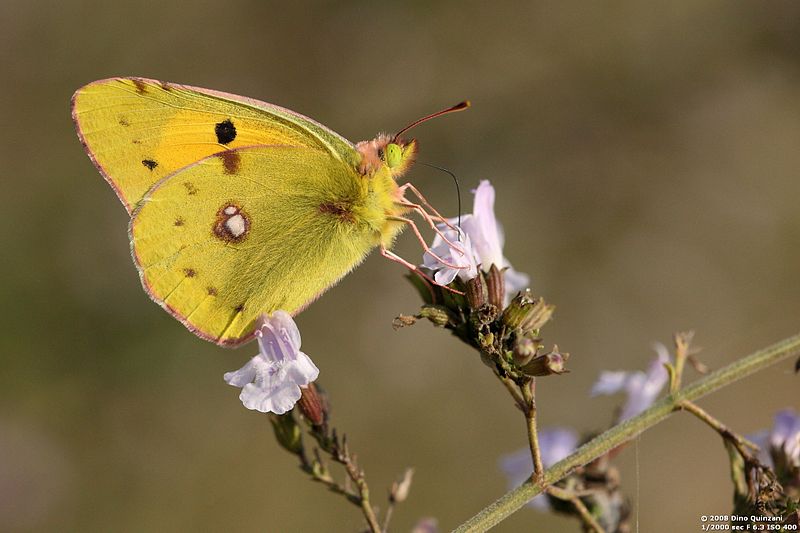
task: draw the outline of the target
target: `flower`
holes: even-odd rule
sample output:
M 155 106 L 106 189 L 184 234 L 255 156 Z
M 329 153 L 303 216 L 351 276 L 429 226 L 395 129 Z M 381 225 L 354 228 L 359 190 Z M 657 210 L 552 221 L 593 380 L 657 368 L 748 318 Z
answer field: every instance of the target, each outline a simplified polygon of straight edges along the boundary
M 661 342 L 653 345 L 657 353 L 657 357 L 651 364 L 647 372 L 637 371 L 632 372 L 620 371 L 603 371 L 591 389 L 591 396 L 608 395 L 623 391 L 627 394 L 627 400 L 618 418 L 618 422 L 622 422 L 635 416 L 644 411 L 652 405 L 668 381 L 669 375 L 663 364 L 671 360 L 667 349 Z
M 451 283 L 457 274 L 464 282 L 477 276 L 478 265 L 486 273 L 494 263 L 499 269 L 505 268 L 506 299 L 510 300 L 518 291 L 528 286 L 529 278 L 526 274 L 515 271 L 503 254 L 504 235 L 502 229 L 495 216 L 494 209 L 495 191 L 488 180 L 482 180 L 474 193 L 473 213 L 465 215 L 461 218 L 461 235 L 444 223 L 437 226 L 449 242 L 437 234 L 431 247 L 434 254 L 453 266 L 444 265 L 430 253 L 426 252 L 423 257 L 423 266 L 435 272 L 434 278 L 437 283 L 444 285 Z M 447 221 L 451 225 L 458 222 L 458 218 L 452 218 Z
M 300 351 L 301 339 L 299 331 L 291 316 L 284 311 L 278 310 L 270 316 L 264 315 L 260 319 L 260 324 L 255 333 L 259 346 L 259 353 L 238 370 L 226 373 L 223 379 L 230 385 L 242 388 L 240 399 L 246 408 L 266 413 L 283 414 L 292 409 L 301 396 L 301 387 L 305 387 L 318 378 L 319 370 L 305 353 Z
M 438 522 L 435 518 L 431 517 L 426 517 L 420 519 L 416 524 L 410 533 L 438 533 Z
M 800 417 L 791 409 L 784 409 L 775 414 L 773 427 L 771 432 L 766 430 L 750 437 L 761 449 L 760 458 L 765 464 L 774 464 L 773 457 L 777 456 L 785 459 L 787 465 L 800 469 Z
M 556 427 L 541 430 L 538 434 L 541 457 L 544 468 L 549 468 L 572 453 L 577 447 L 579 438 L 577 433 L 569 428 Z M 508 478 L 510 489 L 518 486 L 529 478 L 533 470 L 533 464 L 529 448 L 525 448 L 500 458 L 500 466 Z M 542 510 L 547 510 L 550 506 L 547 498 L 542 494 L 530 500 L 529 505 Z

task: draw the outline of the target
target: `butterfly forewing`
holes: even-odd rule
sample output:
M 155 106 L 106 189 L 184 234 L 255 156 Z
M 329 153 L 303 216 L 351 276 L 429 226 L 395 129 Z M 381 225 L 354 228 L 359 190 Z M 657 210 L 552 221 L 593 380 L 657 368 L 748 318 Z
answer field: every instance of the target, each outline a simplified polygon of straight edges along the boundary
M 130 212 L 150 188 L 164 177 L 211 154 L 251 145 L 279 145 L 304 147 L 324 152 L 336 159 L 352 164 L 357 156 L 352 144 L 330 130 L 308 118 L 280 107 L 239 96 L 198 88 L 139 78 L 113 78 L 92 83 L 78 90 L 73 97 L 72 110 L 78 133 L 90 157 Z

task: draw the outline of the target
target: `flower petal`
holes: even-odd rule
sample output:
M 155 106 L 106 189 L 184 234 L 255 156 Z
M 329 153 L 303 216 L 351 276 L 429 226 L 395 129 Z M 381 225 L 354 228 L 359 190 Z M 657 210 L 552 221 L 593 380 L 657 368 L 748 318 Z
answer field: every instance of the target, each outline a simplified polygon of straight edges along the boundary
M 473 208 L 473 217 L 462 222 L 462 226 L 467 234 L 472 238 L 473 244 L 479 256 L 482 269 L 487 272 L 494 263 L 499 269 L 505 266 L 502 252 L 503 240 L 494 211 L 495 191 L 488 180 L 482 180 L 475 192 Z
M 611 395 L 623 390 L 628 379 L 630 373 L 625 371 L 602 371 L 597 380 L 593 385 L 589 395 L 593 397 L 600 395 Z
M 505 259 L 507 267 L 504 274 L 506 289 L 505 293 L 507 301 L 505 302 L 506 306 L 514 296 L 519 292 L 527 288 L 530 284 L 530 277 L 526 274 L 515 271 Z
M 262 316 L 260 326 L 256 333 L 261 353 L 268 359 L 273 360 L 294 359 L 299 351 L 301 343 L 300 333 L 294 321 L 289 314 L 282 310 L 277 310 L 270 316 Z
M 542 429 L 539 433 L 539 442 L 542 461 L 544 467 L 549 468 L 572 453 L 577 447 L 579 439 L 578 434 L 570 428 L 560 427 Z M 500 466 L 508 478 L 510 488 L 517 487 L 531 476 L 533 469 L 533 462 L 528 448 L 524 448 L 502 457 L 500 461 Z M 539 495 L 531 500 L 527 505 L 542 510 L 547 510 L 551 507 L 545 495 Z
M 312 382 L 316 380 L 319 374 L 319 370 L 310 358 L 304 352 L 299 352 L 297 360 L 285 367 L 286 374 L 286 378 L 299 387 L 305 387 Z
M 235 371 L 225 373 L 223 379 L 230 385 L 238 387 L 243 387 L 254 380 L 256 376 L 256 369 L 254 360 L 260 356 L 256 356 L 249 361 L 241 368 Z

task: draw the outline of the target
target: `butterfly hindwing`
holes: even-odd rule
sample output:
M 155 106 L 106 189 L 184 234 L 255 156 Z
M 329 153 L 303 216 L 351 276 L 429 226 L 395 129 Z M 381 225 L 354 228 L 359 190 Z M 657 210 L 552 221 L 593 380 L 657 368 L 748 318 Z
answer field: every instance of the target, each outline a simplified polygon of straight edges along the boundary
M 353 163 L 358 158 L 351 143 L 313 120 L 281 107 L 251 99 L 221 92 L 140 78 L 112 78 L 95 82 L 80 88 L 73 97 L 72 112 L 80 138 L 92 160 L 130 212 L 150 188 L 165 176 L 217 152 L 255 145 L 279 145 L 303 147 L 320 151 L 347 163 Z
M 166 178 L 146 195 L 134 213 L 130 229 L 134 257 L 144 285 L 150 296 L 197 334 L 220 344 L 235 345 L 250 338 L 257 315 L 281 309 L 296 313 L 355 266 L 379 240 L 380 230 L 361 215 L 369 185 L 355 170 L 324 151 L 305 147 L 265 146 L 228 151 L 204 159 Z

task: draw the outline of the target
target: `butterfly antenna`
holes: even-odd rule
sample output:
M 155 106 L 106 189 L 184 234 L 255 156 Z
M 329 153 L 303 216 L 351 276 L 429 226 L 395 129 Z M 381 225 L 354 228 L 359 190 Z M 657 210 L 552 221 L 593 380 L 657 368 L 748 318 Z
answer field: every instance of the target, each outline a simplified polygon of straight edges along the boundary
M 454 173 L 446 168 L 442 167 L 432 164 L 420 161 L 416 163 L 422 165 L 439 170 L 448 174 L 451 176 L 455 185 L 457 193 L 458 208 L 457 225 L 456 225 L 459 229 L 458 236 L 457 236 L 459 243 L 461 240 L 461 223 L 462 205 L 459 181 Z
M 399 136 L 418 125 L 431 119 L 450 113 L 464 110 L 470 107 L 471 105 L 469 101 L 463 101 L 448 108 L 439 111 L 421 118 L 415 121 L 399 131 L 393 138 L 392 142 L 396 142 Z

